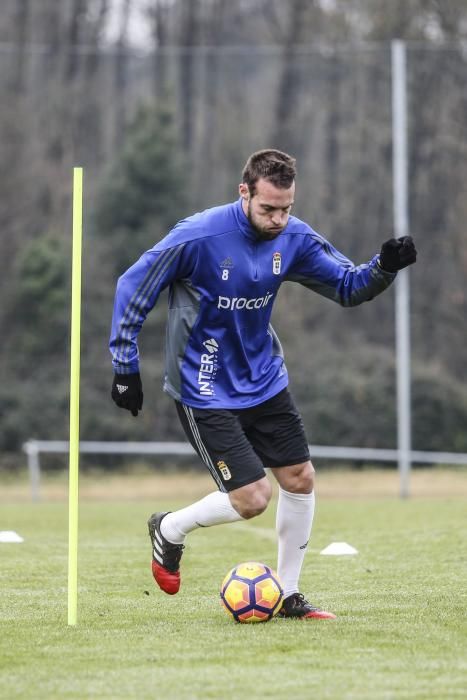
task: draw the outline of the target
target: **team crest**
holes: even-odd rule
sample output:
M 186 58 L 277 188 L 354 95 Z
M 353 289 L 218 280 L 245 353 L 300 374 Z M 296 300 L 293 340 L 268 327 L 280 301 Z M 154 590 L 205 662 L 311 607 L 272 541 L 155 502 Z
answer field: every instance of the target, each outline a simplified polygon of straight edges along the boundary
M 273 255 L 273 274 L 278 275 L 281 273 L 281 253 L 276 251 Z
M 231 474 L 230 470 L 226 464 L 224 460 L 218 460 L 217 465 L 222 476 L 225 482 L 226 481 L 231 479 Z

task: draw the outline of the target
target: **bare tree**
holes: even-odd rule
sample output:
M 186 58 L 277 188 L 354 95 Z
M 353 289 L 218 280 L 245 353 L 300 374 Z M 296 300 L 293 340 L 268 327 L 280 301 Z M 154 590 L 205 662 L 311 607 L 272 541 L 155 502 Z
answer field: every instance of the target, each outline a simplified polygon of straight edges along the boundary
M 171 40 L 170 31 L 170 17 L 174 10 L 173 5 L 169 5 L 166 0 L 152 0 L 147 13 L 151 25 L 154 44 L 154 60 L 153 64 L 154 82 L 154 91 L 158 102 L 164 102 L 169 90 L 169 59 L 166 52 L 167 47 Z
M 278 87 L 275 110 L 275 121 L 272 142 L 284 148 L 286 143 L 288 149 L 293 151 L 298 149 L 298 135 L 293 128 L 301 86 L 300 81 L 300 72 L 297 60 L 296 45 L 304 41 L 308 13 L 315 9 L 315 0 L 292 0 L 288 5 L 287 27 L 285 31 L 283 44 L 281 74 Z
M 25 64 L 27 55 L 26 52 L 26 44 L 28 36 L 30 13 L 30 0 L 17 0 L 15 11 L 13 36 L 15 37 L 16 49 L 16 69 L 13 73 L 12 78 L 12 84 L 13 90 L 17 93 L 23 92 L 25 85 Z
M 194 58 L 190 50 L 198 45 L 200 25 L 199 19 L 200 9 L 199 0 L 193 0 L 182 4 L 180 9 L 181 13 L 180 48 L 180 72 L 179 87 L 182 142 L 187 151 L 191 150 L 193 135 L 193 113 L 195 89 L 195 63 Z
M 116 148 L 121 141 L 126 121 L 127 95 L 126 96 L 127 80 L 127 67 L 128 55 L 127 51 L 128 27 L 130 17 L 131 5 L 131 0 L 124 0 L 121 7 L 119 35 L 116 46 L 115 71 L 114 81 L 115 93 L 115 129 L 114 134 L 115 144 Z
M 85 71 L 87 76 L 93 75 L 97 72 L 97 68 L 101 54 L 100 49 L 101 38 L 105 29 L 108 17 L 110 0 L 100 0 L 97 8 L 95 20 L 91 26 L 89 33 L 89 52 L 86 58 L 86 67 Z
M 88 9 L 88 0 L 72 0 L 70 18 L 66 31 L 67 58 L 65 66 L 65 77 L 67 81 L 73 80 L 78 72 L 80 64 L 80 54 L 77 49 L 80 42 L 83 41 L 83 29 L 86 13 Z
M 220 84 L 222 79 L 221 63 L 222 59 L 220 48 L 224 43 L 225 37 L 224 23 L 226 16 L 228 0 L 215 0 L 209 7 L 209 13 L 205 21 L 205 33 L 207 48 L 204 59 L 205 63 L 205 81 L 203 93 L 203 125 L 202 156 L 209 168 L 213 167 L 214 139 L 220 126 L 218 120 L 218 108 Z

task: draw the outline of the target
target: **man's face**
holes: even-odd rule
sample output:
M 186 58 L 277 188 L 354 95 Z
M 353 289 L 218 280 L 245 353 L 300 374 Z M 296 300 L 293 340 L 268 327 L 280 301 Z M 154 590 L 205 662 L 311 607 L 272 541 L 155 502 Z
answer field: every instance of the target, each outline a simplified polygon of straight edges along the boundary
M 243 210 L 253 228 L 255 229 L 258 239 L 263 240 L 273 240 L 284 230 L 287 225 L 290 212 L 294 199 L 295 183 L 288 189 L 278 188 L 267 180 L 261 178 L 257 181 L 255 194 L 251 197 L 248 186 L 244 183 L 240 184 L 239 191 L 242 198 L 242 204 Z

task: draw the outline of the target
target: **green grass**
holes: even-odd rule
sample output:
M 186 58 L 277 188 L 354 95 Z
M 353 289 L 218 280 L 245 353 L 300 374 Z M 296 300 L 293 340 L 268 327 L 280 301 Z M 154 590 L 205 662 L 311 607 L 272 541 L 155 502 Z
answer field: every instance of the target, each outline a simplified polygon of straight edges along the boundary
M 337 621 L 290 621 L 276 619 L 266 624 L 237 625 L 220 608 L 218 588 L 228 568 L 243 560 L 258 559 L 275 566 L 274 507 L 253 522 L 218 527 L 192 533 L 183 560 L 183 583 L 179 595 L 170 598 L 155 588 L 149 566 L 150 550 L 145 521 L 154 508 L 150 503 L 83 503 L 80 508 L 79 587 L 78 626 L 67 627 L 67 508 L 65 504 L 0 505 L 0 530 L 15 529 L 26 539 L 22 545 L 0 545 L 0 697 L 10 700 L 17 698 L 148 698 L 184 700 L 201 698 L 344 699 L 462 698 L 467 694 L 466 601 L 467 562 L 466 545 L 466 505 L 461 499 L 404 501 L 387 499 L 335 501 L 321 499 L 318 504 L 315 526 L 302 577 L 302 589 L 312 600 L 338 614 Z M 324 557 L 318 552 L 332 541 L 347 541 L 361 552 L 356 557 Z M 165 501 L 156 507 L 173 508 L 178 503 Z

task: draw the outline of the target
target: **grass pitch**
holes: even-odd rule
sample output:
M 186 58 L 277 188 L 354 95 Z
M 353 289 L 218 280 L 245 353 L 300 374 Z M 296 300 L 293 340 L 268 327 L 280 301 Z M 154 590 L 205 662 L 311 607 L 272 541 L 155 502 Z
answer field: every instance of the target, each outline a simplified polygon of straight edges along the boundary
M 80 507 L 80 521 L 78 626 L 67 627 L 67 502 L 0 504 L 0 530 L 17 530 L 25 539 L 24 544 L 0 544 L 0 698 L 28 698 L 148 698 L 184 700 L 233 698 L 366 699 L 465 698 L 467 693 L 466 554 L 466 500 L 460 496 L 402 501 L 392 498 L 353 495 L 354 499 L 318 499 L 314 529 L 302 577 L 302 590 L 312 601 L 338 614 L 336 621 L 293 621 L 276 619 L 266 624 L 238 625 L 229 619 L 219 603 L 219 586 L 226 571 L 240 561 L 255 559 L 275 566 L 274 502 L 265 514 L 253 521 L 197 531 L 191 535 L 182 562 L 182 588 L 177 596 L 169 597 L 156 588 L 150 572 L 150 548 L 145 519 L 156 509 L 172 509 L 191 501 L 184 497 L 182 503 L 165 491 L 164 498 L 141 502 L 83 500 Z M 319 551 L 333 541 L 346 541 L 360 551 L 356 557 L 320 557 Z M 346 473 L 339 474 L 345 485 Z

